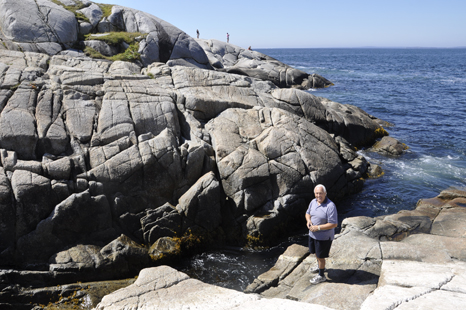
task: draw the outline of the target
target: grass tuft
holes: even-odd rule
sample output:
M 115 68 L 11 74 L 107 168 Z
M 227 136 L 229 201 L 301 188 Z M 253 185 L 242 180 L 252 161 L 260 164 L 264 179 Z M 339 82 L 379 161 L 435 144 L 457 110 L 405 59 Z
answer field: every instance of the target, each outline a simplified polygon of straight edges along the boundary
M 75 15 L 78 20 L 82 20 L 88 22 L 90 22 L 88 18 L 84 15 L 82 13 L 76 12 L 79 10 L 86 7 L 83 3 L 79 3 L 75 5 L 65 5 L 59 1 L 57 0 L 50 0 L 54 3 L 61 6 L 67 10 L 71 12 Z
M 98 4 L 98 5 L 101 9 L 103 13 L 103 16 L 104 18 L 110 16 L 112 12 L 112 9 L 114 5 L 108 4 Z
M 102 36 L 98 36 L 94 34 L 89 34 L 85 36 L 86 41 L 87 40 L 98 40 L 103 41 L 108 44 L 115 45 L 125 42 L 128 44 L 132 44 L 136 42 L 136 38 L 140 37 L 144 37 L 148 35 L 147 34 L 143 34 L 139 32 L 109 32 L 108 35 Z

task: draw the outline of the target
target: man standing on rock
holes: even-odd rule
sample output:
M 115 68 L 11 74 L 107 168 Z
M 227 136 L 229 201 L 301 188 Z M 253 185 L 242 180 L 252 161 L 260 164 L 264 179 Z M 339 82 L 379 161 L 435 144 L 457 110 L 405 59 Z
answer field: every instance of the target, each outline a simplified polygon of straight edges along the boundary
M 228 32 L 227 34 L 227 43 L 229 43 L 229 36 L 230 36 Z
M 313 284 L 320 283 L 326 281 L 325 273 L 325 267 L 326 259 L 329 255 L 330 250 L 334 236 L 334 231 L 337 226 L 338 221 L 336 205 L 331 200 L 326 197 L 327 192 L 324 185 L 319 184 L 314 189 L 315 199 L 312 200 L 305 215 L 309 232 L 309 252 L 316 255 L 317 265 L 311 268 L 311 273 L 319 273 L 309 281 Z

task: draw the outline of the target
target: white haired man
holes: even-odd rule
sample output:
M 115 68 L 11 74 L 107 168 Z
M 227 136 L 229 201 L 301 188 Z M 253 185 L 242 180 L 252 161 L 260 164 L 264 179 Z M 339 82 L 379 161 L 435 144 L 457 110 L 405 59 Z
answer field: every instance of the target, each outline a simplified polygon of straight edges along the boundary
M 334 232 L 338 223 L 337 210 L 335 205 L 331 200 L 327 198 L 327 193 L 324 185 L 319 184 L 315 186 L 314 190 L 315 198 L 310 203 L 305 216 L 307 222 L 307 226 L 309 230 L 309 252 L 316 255 L 317 263 L 315 267 L 311 268 L 311 272 L 319 274 L 309 281 L 313 284 L 320 283 L 326 281 L 325 273 L 325 268 L 326 258 L 329 257 L 330 248 L 334 238 Z

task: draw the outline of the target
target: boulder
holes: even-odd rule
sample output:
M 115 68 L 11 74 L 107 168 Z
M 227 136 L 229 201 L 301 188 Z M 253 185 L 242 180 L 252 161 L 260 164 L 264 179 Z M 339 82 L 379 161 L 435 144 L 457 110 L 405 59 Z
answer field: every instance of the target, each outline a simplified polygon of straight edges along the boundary
M 319 97 L 319 102 L 324 105 L 326 112 L 327 110 L 325 121 L 317 124 L 325 130 L 338 136 L 341 136 L 352 145 L 358 147 L 372 145 L 376 139 L 389 135 L 381 125 L 382 121 L 359 108 L 351 105 L 337 103 L 326 98 Z
M 376 142 L 372 147 L 373 150 L 384 155 L 394 156 L 398 156 L 404 153 L 404 151 L 408 148 L 406 145 L 391 137 L 386 136 L 381 139 L 381 140 Z
M 50 215 L 38 223 L 34 230 L 18 239 L 17 244 L 17 258 L 20 262 L 29 263 L 40 263 L 48 260 L 52 255 L 61 251 L 68 245 L 83 242 L 94 242 L 97 240 L 105 240 L 112 237 L 115 233 L 111 224 L 111 216 L 109 204 L 107 199 L 104 195 L 96 196 L 91 196 L 89 189 L 81 193 L 70 195 L 67 199 L 56 205 Z M 31 257 L 30 253 L 34 253 L 34 257 Z
M 95 50 L 101 54 L 105 56 L 113 56 L 119 53 L 120 51 L 120 47 L 118 46 L 111 45 L 101 40 L 87 40 L 83 42 L 86 47 L 89 47 Z
M 99 22 L 103 16 L 103 13 L 101 9 L 97 4 L 93 3 L 91 5 L 82 9 L 78 10 L 77 11 L 77 12 L 82 14 L 87 17 L 92 27 L 95 27 Z
M 0 3 L 0 23 L 4 36 L 8 39 L 15 42 L 55 42 L 70 47 L 77 39 L 77 22 L 74 14 L 63 7 L 51 1 L 45 0 L 27 0 L 19 2 L 12 0 L 2 0 Z
M 162 62 L 166 63 L 170 61 L 185 60 L 193 64 L 198 67 L 207 68 L 211 68 L 207 57 L 202 49 L 196 41 L 185 33 L 167 22 L 147 13 L 121 6 L 112 6 L 112 13 L 108 18 L 109 27 L 115 29 L 123 30 L 129 32 L 140 32 L 148 35 L 141 41 L 139 51 L 142 63 L 146 66 L 154 62 Z M 112 29 L 100 29 L 100 30 L 109 31 Z
M 125 274 L 129 276 L 138 272 L 143 268 L 149 266 L 150 262 L 149 252 L 147 248 L 135 242 L 130 238 L 124 235 L 120 236 L 105 246 L 100 250 L 100 254 L 107 260 L 105 268 L 101 268 L 107 273 L 111 273 L 110 278 L 120 278 Z M 118 270 L 115 270 L 115 266 L 119 266 Z
M 333 140 L 327 133 L 311 123 L 292 114 L 279 109 L 258 108 L 249 110 L 239 109 L 230 109 L 225 111 L 206 125 L 209 130 L 216 155 L 217 164 L 225 194 L 235 202 L 236 209 L 241 213 L 251 214 L 271 215 L 281 212 L 289 207 L 273 201 L 288 194 L 300 195 L 305 199 L 310 199 L 308 189 L 319 183 L 336 184 L 328 189 L 329 193 L 338 192 L 341 188 L 338 179 L 345 174 L 338 154 L 338 150 Z M 291 209 L 285 213 L 294 213 Z
M 208 232 L 211 232 L 220 225 L 222 221 L 221 210 L 224 197 L 221 190 L 220 184 L 213 173 L 211 172 L 201 177 L 179 200 L 179 203 L 176 208 L 179 213 L 184 215 L 187 219 Z
M 49 261 L 50 263 L 50 271 L 57 272 L 57 271 L 78 272 L 95 272 L 98 267 L 104 262 L 104 258 L 100 252 L 101 248 L 97 246 L 93 245 L 85 245 L 79 244 L 79 245 L 57 253 L 52 256 Z
M 141 218 L 140 221 L 142 228 L 144 236 L 144 240 L 146 244 L 154 244 L 159 238 L 166 237 L 173 237 L 181 235 L 181 227 L 182 217 L 178 212 L 175 207 L 168 204 L 168 203 L 154 210 L 146 210 L 146 215 Z

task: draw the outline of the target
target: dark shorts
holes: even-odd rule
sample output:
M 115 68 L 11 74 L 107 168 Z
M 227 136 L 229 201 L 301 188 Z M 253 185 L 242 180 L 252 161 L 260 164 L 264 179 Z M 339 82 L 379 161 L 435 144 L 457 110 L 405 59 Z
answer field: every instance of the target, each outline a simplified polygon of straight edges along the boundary
M 332 243 L 333 240 L 318 240 L 314 239 L 309 236 L 309 250 L 311 254 L 316 254 L 317 259 L 318 258 L 325 258 L 329 257 L 329 254 Z

